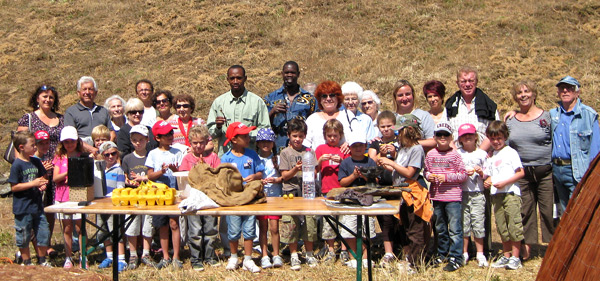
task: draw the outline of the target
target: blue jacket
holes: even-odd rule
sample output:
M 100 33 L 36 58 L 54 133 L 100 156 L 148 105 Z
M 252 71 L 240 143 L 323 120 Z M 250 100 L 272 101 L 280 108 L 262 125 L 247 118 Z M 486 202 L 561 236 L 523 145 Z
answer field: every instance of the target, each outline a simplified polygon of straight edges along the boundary
M 570 137 L 569 135 L 571 157 L 573 173 L 573 176 L 579 183 L 587 170 L 591 162 L 596 156 L 600 150 L 600 129 L 598 121 L 598 114 L 590 107 L 582 103 L 578 97 L 577 103 L 574 109 L 574 116 L 570 126 Z M 554 132 L 557 127 L 560 118 L 562 103 L 558 102 L 559 106 L 550 110 L 552 131 Z

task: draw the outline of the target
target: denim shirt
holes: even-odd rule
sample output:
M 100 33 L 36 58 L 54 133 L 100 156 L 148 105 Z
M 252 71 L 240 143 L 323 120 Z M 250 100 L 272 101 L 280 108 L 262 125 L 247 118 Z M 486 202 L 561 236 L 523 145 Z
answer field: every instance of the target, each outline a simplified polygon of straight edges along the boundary
M 288 104 L 287 94 L 283 86 L 277 90 L 272 92 L 263 98 L 269 112 L 273 107 L 279 103 L 287 103 L 287 111 L 284 113 L 279 113 L 275 114 L 272 120 L 272 128 L 276 135 L 275 146 L 279 152 L 280 151 L 287 146 L 288 138 L 287 133 L 287 122 L 295 118 L 302 120 L 304 120 L 313 113 L 319 111 L 317 105 L 317 99 L 312 94 L 301 88 L 299 89 L 300 93 L 296 95 L 292 103 Z
M 573 110 L 574 114 L 570 127 L 570 132 L 569 137 L 573 176 L 579 183 L 591 163 L 600 150 L 600 128 L 598 122 L 598 114 L 590 107 L 583 104 L 578 97 L 577 103 Z M 552 131 L 554 133 L 559 123 L 560 117 L 563 112 L 561 102 L 559 102 L 559 107 L 550 110 Z

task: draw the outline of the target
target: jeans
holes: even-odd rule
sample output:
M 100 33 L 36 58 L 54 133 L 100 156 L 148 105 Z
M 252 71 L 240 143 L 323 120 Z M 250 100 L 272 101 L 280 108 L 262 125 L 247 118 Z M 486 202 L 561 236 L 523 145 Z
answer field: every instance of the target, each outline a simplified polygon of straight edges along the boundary
M 434 213 L 436 217 L 435 227 L 438 234 L 438 255 L 442 257 L 449 257 L 454 258 L 457 262 L 462 263 L 463 243 L 462 220 L 462 209 L 461 202 L 458 201 L 454 202 L 448 202 L 434 201 Z
M 216 260 L 216 256 L 214 251 L 218 233 L 217 226 L 217 218 L 212 216 L 202 216 L 195 215 L 191 216 L 187 216 L 188 224 L 188 232 L 190 252 L 191 256 L 190 261 L 192 264 L 199 263 L 210 260 Z
M 573 176 L 572 166 L 570 165 L 561 166 L 557 165 L 553 165 L 552 170 L 553 177 L 554 181 L 554 186 L 561 206 L 563 211 L 565 210 L 574 190 L 578 183 Z
M 34 234 L 37 240 L 37 246 L 47 247 L 49 244 L 49 226 L 46 218 L 43 212 L 36 214 L 27 214 L 15 215 L 16 245 L 19 248 L 24 248 L 29 247 L 29 243 L 31 240 L 32 234 Z
M 253 240 L 256 236 L 256 229 L 255 224 L 256 220 L 254 215 L 250 216 L 234 216 L 228 215 L 230 216 L 226 216 L 228 231 L 228 239 L 233 241 L 240 239 L 242 232 L 245 240 Z

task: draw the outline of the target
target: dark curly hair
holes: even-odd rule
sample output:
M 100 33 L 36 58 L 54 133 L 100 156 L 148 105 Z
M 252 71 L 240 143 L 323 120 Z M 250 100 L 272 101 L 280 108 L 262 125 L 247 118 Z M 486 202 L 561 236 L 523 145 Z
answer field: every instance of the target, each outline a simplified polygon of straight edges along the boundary
M 156 99 L 161 95 L 165 95 L 169 101 L 170 104 L 173 105 L 173 96 L 171 92 L 167 90 L 157 90 L 153 96 L 152 99 L 152 103 L 155 108 L 157 105 Z
M 173 106 L 175 107 L 176 104 L 181 101 L 182 102 L 187 102 L 190 104 L 191 108 L 191 113 L 193 113 L 195 109 L 195 99 L 191 96 L 187 94 L 180 94 L 176 96 L 175 96 L 173 100 Z
M 343 93 L 342 95 L 341 87 L 338 83 L 333 81 L 328 80 L 320 83 L 315 90 L 314 95 L 317 98 L 318 102 L 319 109 L 323 110 L 321 103 L 322 99 L 322 95 L 331 93 L 336 94 L 337 100 L 337 107 L 338 109 L 342 106 L 344 98 Z
M 40 94 L 44 92 L 50 91 L 53 93 L 54 97 L 55 98 L 54 103 L 51 109 L 52 112 L 57 112 L 59 108 L 59 94 L 55 88 L 51 86 L 45 84 L 40 86 L 32 93 L 29 101 L 29 105 L 34 111 L 38 109 L 39 107 L 37 100 Z

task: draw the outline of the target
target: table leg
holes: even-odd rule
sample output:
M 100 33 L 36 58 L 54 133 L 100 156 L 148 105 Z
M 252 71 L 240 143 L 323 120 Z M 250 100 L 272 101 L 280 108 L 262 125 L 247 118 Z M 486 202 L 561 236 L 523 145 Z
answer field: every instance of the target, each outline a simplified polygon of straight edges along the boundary
M 362 227 L 363 229 L 362 223 L 363 225 L 362 217 L 361 215 L 357 215 L 357 219 L 356 240 L 356 257 L 355 257 L 357 264 L 357 268 L 356 266 L 357 272 L 356 279 L 357 281 L 361 281 L 362 279 L 362 257 L 363 253 L 362 246 Z
M 368 268 L 367 266 L 368 272 L 368 281 L 372 281 L 372 258 L 371 253 L 370 226 L 370 221 L 368 217 L 364 217 L 366 218 L 365 224 L 364 222 L 365 234 L 365 241 L 367 254 Z
M 112 258 L 113 262 L 112 264 L 113 268 L 113 279 L 114 281 L 118 281 L 118 256 L 119 250 L 118 252 L 119 246 L 118 247 L 119 240 L 119 236 L 120 222 L 119 224 L 120 215 L 112 215 L 113 217 L 113 232 L 112 230 L 113 256 Z
M 81 236 L 81 247 L 80 251 L 81 255 L 81 265 L 82 269 L 87 270 L 87 247 L 86 243 L 87 238 L 86 223 L 86 214 L 81 214 L 82 218 L 81 219 L 81 228 L 80 232 Z

